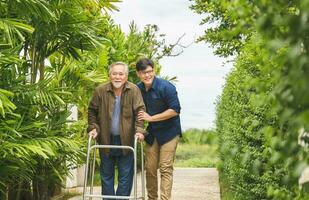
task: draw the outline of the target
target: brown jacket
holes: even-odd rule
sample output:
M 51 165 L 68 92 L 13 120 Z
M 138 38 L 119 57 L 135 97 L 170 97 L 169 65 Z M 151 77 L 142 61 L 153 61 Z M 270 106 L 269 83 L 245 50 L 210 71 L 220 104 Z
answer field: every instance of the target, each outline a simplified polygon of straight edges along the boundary
M 100 85 L 96 88 L 88 108 L 88 132 L 96 128 L 98 134 L 97 142 L 104 145 L 110 144 L 110 128 L 113 111 L 114 107 L 115 99 L 115 95 L 112 88 L 112 84 L 110 82 Z M 122 145 L 130 146 L 134 146 L 134 136 L 136 132 L 139 132 L 145 134 L 146 132 L 144 128 L 144 121 L 138 121 L 137 116 L 139 111 L 144 111 L 145 107 L 141 93 L 138 87 L 134 84 L 130 82 L 127 82 L 124 87 L 121 97 L 121 106 L 120 129 L 120 136 Z M 127 154 L 128 150 L 123 150 L 124 154 Z M 105 151 L 107 154 L 109 151 L 107 148 Z

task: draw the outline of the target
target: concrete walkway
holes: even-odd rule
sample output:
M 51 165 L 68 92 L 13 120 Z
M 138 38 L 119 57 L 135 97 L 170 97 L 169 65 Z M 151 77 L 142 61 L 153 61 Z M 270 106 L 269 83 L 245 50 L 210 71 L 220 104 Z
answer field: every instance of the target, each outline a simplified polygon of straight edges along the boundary
M 175 200 L 220 200 L 220 190 L 219 183 L 218 172 L 216 168 L 176 168 L 174 172 L 174 182 L 172 194 L 172 199 Z M 138 177 L 138 191 L 139 197 L 141 193 L 140 177 Z M 100 194 L 101 188 L 96 186 L 94 189 L 94 194 Z M 82 199 L 81 195 L 76 197 L 70 198 L 70 200 L 80 200 Z M 78 188 L 77 192 L 82 192 L 82 188 Z

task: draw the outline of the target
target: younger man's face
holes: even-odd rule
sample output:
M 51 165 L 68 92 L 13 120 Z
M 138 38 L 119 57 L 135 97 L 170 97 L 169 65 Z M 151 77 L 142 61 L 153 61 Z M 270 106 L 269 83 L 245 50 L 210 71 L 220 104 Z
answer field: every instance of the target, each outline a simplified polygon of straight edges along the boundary
M 138 71 L 137 74 L 141 81 L 142 82 L 144 83 L 145 87 L 150 87 L 152 84 L 154 77 L 154 69 L 150 66 L 149 66 L 144 70 Z

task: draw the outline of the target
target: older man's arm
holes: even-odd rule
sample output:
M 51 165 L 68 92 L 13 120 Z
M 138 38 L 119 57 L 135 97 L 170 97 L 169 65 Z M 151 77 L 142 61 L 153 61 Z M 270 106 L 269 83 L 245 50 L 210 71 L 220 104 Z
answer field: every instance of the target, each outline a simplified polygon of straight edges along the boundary
M 141 142 L 144 138 L 144 137 L 147 133 L 146 129 L 145 131 L 144 120 L 139 120 L 138 117 L 138 113 L 141 111 L 145 111 L 146 109 L 140 90 L 136 87 L 134 94 L 133 106 L 135 121 L 135 128 L 136 136 Z
M 92 138 L 96 138 L 98 134 L 99 130 L 100 131 L 98 119 L 99 101 L 99 93 L 97 89 L 96 89 L 91 100 L 89 104 L 88 111 L 88 126 L 87 131 L 90 136 L 92 136 Z

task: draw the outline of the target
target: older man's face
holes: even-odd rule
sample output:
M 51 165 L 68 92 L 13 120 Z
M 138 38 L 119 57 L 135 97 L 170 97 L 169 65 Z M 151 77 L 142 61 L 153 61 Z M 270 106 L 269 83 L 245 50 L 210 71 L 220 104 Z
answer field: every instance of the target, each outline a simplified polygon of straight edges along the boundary
M 121 65 L 117 65 L 113 66 L 109 75 L 111 81 L 113 86 L 118 89 L 119 88 L 120 88 L 124 85 L 128 78 L 128 77 L 125 70 L 125 66 Z

